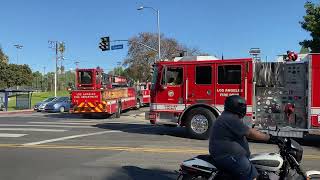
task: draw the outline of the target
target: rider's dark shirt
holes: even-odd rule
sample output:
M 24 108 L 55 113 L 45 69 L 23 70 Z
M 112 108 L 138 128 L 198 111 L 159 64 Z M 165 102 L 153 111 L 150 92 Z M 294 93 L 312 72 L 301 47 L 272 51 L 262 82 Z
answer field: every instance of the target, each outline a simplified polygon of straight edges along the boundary
M 209 150 L 210 154 L 215 158 L 213 159 L 219 158 L 223 158 L 229 156 L 245 156 L 250 157 L 250 152 L 248 142 L 245 136 L 249 132 L 249 127 L 245 125 L 237 115 L 227 111 L 224 111 L 217 119 L 213 126 L 209 142 Z

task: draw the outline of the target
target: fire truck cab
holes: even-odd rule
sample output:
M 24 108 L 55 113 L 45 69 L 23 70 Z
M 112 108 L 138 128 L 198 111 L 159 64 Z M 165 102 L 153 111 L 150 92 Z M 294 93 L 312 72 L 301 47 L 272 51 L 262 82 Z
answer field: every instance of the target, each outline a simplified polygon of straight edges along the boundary
M 136 85 L 137 93 L 137 102 L 139 107 L 144 106 L 149 106 L 150 102 L 150 96 L 151 82 L 142 82 L 144 83 L 140 83 Z
M 245 123 L 249 125 L 254 123 L 262 130 L 270 129 L 276 125 L 287 129 L 287 133 L 283 132 L 280 136 L 301 137 L 307 133 L 314 132 L 318 132 L 320 121 L 319 117 L 320 101 L 314 97 L 319 96 L 320 88 L 320 84 L 315 77 L 320 73 L 320 55 L 309 55 L 302 60 L 293 62 L 255 62 L 252 58 L 236 59 L 228 59 L 220 60 L 211 56 L 184 57 L 170 61 L 160 61 L 155 64 L 152 82 L 150 112 L 146 113 L 146 117 L 153 124 L 157 124 L 186 127 L 189 135 L 194 138 L 203 139 L 208 139 L 211 127 L 215 120 L 221 113 L 224 109 L 224 101 L 227 96 L 238 94 L 246 100 L 247 106 L 247 113 L 244 119 Z
M 223 110 L 224 99 L 228 96 L 235 94 L 239 94 L 247 100 L 248 108 L 248 116 L 252 116 L 252 59 L 240 59 L 220 60 L 211 56 L 199 56 L 195 57 L 185 57 L 173 61 L 158 62 L 154 67 L 154 71 L 151 90 L 151 100 L 150 113 L 146 113 L 146 118 L 150 118 L 150 122 L 153 124 L 175 125 L 185 126 L 190 135 L 195 138 L 206 139 L 209 135 L 209 130 L 216 118 L 220 115 Z

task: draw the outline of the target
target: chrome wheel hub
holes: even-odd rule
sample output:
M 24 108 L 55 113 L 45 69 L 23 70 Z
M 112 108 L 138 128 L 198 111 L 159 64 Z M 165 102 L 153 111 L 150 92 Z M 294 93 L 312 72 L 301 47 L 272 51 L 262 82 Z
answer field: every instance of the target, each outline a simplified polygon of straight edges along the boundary
M 204 115 L 198 114 L 194 116 L 191 121 L 191 129 L 195 132 L 199 134 L 201 134 L 205 133 L 208 129 L 209 124 L 208 120 Z

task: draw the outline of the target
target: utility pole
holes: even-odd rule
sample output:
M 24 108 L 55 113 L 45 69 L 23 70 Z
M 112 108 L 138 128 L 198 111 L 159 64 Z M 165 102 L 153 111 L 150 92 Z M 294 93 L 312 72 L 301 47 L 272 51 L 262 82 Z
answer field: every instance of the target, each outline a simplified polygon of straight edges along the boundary
M 55 51 L 55 77 L 54 82 L 55 86 L 54 89 L 55 93 L 55 97 L 57 97 L 57 74 L 58 58 L 58 41 L 50 41 L 49 39 L 48 44 L 49 42 L 49 48 L 56 50 Z

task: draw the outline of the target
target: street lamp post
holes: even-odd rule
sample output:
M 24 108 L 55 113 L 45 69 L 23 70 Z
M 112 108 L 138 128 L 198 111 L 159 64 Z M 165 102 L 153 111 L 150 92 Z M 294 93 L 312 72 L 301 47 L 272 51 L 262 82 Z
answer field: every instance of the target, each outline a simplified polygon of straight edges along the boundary
M 54 49 L 55 51 L 55 72 L 54 85 L 54 89 L 55 97 L 57 97 L 57 74 L 58 58 L 58 41 L 50 41 L 49 39 L 48 44 L 49 42 L 49 48 Z
M 146 8 L 152 9 L 152 10 L 156 12 L 157 16 L 157 21 L 158 37 L 158 58 L 160 61 L 161 57 L 161 43 L 160 39 L 161 41 L 160 34 L 160 19 L 159 10 L 156 9 L 152 7 L 142 6 L 137 9 L 138 10 L 142 10 Z
M 17 44 L 13 45 L 17 48 L 17 65 L 19 62 L 18 58 L 19 60 L 19 49 L 22 49 L 23 47 L 23 45 Z

